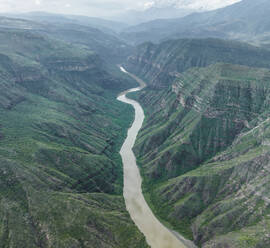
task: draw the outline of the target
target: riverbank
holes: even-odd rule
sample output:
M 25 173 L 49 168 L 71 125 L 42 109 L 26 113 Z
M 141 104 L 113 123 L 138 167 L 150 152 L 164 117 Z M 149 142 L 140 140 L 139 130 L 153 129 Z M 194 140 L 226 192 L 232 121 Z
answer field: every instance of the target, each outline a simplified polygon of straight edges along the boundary
M 183 238 L 167 228 L 156 218 L 147 203 L 143 195 L 141 186 L 142 184 L 142 179 L 140 175 L 139 169 L 136 163 L 136 158 L 132 150 L 136 140 L 137 135 L 142 126 L 144 119 L 144 112 L 139 103 L 126 97 L 127 93 L 139 91 L 145 87 L 145 83 L 134 75 L 128 72 L 122 67 L 120 67 L 121 71 L 130 75 L 140 84 L 140 87 L 128 90 L 119 95 L 118 100 L 133 106 L 135 110 L 135 118 L 131 127 L 128 131 L 128 135 L 121 149 L 120 153 L 122 158 L 124 170 L 124 196 L 127 209 L 129 212 L 131 217 L 140 230 L 145 236 L 148 243 L 152 248 L 183 248 L 192 247 L 185 245 L 184 238 Z

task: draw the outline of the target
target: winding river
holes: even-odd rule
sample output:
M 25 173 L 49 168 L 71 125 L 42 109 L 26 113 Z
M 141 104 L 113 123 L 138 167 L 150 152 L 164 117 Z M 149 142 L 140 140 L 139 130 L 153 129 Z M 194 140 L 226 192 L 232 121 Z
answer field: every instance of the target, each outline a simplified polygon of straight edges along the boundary
M 128 135 L 121 149 L 120 153 L 122 158 L 124 170 L 124 196 L 127 210 L 129 211 L 131 217 L 140 230 L 145 236 L 148 244 L 153 248 L 180 248 L 195 247 L 179 235 L 168 229 L 162 224 L 159 221 L 154 215 L 144 198 L 141 187 L 142 181 L 138 167 L 136 163 L 136 158 L 132 150 L 138 133 L 142 126 L 144 119 L 144 112 L 139 103 L 126 97 L 126 93 L 138 91 L 145 87 L 144 82 L 135 76 L 128 72 L 122 67 L 120 67 L 121 71 L 128 74 L 140 83 L 140 87 L 128 90 L 119 95 L 118 100 L 133 106 L 135 110 L 135 118 L 131 127 L 128 131 Z

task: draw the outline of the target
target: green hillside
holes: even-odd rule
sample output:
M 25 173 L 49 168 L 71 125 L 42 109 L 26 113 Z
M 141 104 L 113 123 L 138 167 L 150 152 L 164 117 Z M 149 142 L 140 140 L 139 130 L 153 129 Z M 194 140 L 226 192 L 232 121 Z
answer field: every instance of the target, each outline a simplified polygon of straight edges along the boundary
M 118 153 L 125 136 L 125 132 L 132 120 L 132 109 L 114 99 L 119 92 L 136 84 L 115 71 L 108 71 L 102 60 L 93 52 L 25 30 L 10 30 L 0 31 L 0 175 L 0 247 L 7 247 L 110 247 L 147 247 L 143 236 L 134 225 L 125 208 L 122 192 L 122 167 Z
M 67 43 L 79 46 L 84 50 L 93 51 L 99 54 L 100 57 L 105 61 L 113 64 L 122 62 L 133 48 L 118 38 L 116 34 L 106 30 L 102 31 L 94 26 L 89 25 L 86 18 L 80 17 L 82 18 L 76 17 L 82 21 L 72 19 L 59 15 L 43 15 L 38 13 L 33 16 L 33 20 L 27 20 L 28 14 L 23 15 L 21 16 L 27 19 L 4 17 L 6 16 L 0 16 L 0 29 L 6 30 L 23 31 L 29 31 L 38 35 L 49 37 L 52 39 L 63 41 Z
M 244 65 L 254 67 L 270 68 L 270 53 L 268 50 L 249 45 L 241 42 L 209 38 L 207 39 L 183 39 L 166 41 L 159 44 L 145 43 L 138 46 L 133 54 L 129 56 L 126 65 L 129 70 L 148 80 L 151 87 L 166 87 L 172 83 L 174 79 L 178 77 L 183 71 L 193 67 L 205 67 L 220 62 Z
M 135 149 L 144 179 L 144 192 L 155 213 L 167 223 L 202 247 L 268 247 L 269 243 L 269 194 L 268 189 L 269 179 L 267 175 L 269 160 L 268 124 L 270 91 L 270 70 L 262 68 L 267 60 L 259 59 L 261 54 L 267 58 L 267 54 L 258 49 L 239 44 L 239 49 L 232 48 L 230 41 L 226 47 L 222 40 L 220 45 L 227 54 L 223 58 L 224 62 L 233 61 L 244 64 L 255 63 L 258 67 L 250 67 L 234 64 L 222 63 L 222 53 L 213 57 L 213 49 L 207 50 L 201 45 L 202 51 L 191 49 L 194 53 L 186 52 L 180 45 L 178 53 L 174 46 L 169 47 L 167 43 L 152 47 L 140 54 L 138 53 L 129 58 L 129 69 L 133 68 L 134 61 L 140 62 L 134 71 L 146 79 L 149 85 L 140 93 L 133 95 L 145 108 L 146 120 L 137 140 Z M 192 47 L 194 43 L 205 44 L 199 40 L 190 42 L 188 47 Z M 210 40 L 208 47 L 214 47 Z M 177 44 L 176 40 L 169 44 Z M 214 44 L 219 44 L 217 39 Z

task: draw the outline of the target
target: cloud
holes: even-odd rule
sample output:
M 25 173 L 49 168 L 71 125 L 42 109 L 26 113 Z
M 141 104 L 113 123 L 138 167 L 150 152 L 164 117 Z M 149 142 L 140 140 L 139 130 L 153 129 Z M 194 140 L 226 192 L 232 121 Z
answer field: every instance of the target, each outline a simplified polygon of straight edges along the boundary
M 42 4 L 41 3 L 41 0 L 35 0 L 35 4 L 38 5 Z
M 231 4 L 241 1 L 242 0 L 153 0 L 153 5 L 151 6 L 161 7 L 159 8 L 166 7 L 185 8 L 189 9 L 193 9 L 210 10 L 219 8 L 224 7 Z
M 73 0 L 71 4 L 71 0 L 4 0 L 0 0 L 0 12 L 20 12 L 41 11 L 45 11 L 57 13 L 72 14 L 84 15 L 91 16 L 100 16 L 100 17 L 116 15 L 129 9 L 139 9 L 143 10 L 154 6 L 157 7 L 166 7 L 170 6 L 180 8 L 205 9 L 213 9 L 231 4 L 241 0 L 136 0 L 138 1 L 130 0 Z
M 144 5 L 144 9 L 147 9 L 153 7 L 155 4 L 155 2 L 153 1 L 149 2 L 146 2 Z
M 239 2 L 242 0 L 197 0 L 195 1 L 189 1 L 189 4 L 188 2 L 187 7 L 193 9 L 197 9 L 210 10 L 219 8 L 224 7 L 228 5 L 230 5 L 237 2 Z M 181 6 L 181 2 L 180 4 L 179 8 Z

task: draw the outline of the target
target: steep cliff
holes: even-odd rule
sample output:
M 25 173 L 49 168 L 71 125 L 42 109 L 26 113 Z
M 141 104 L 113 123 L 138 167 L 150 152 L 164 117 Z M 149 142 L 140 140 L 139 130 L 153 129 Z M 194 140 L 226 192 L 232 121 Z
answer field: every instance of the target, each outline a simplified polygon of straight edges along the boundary
M 171 84 L 178 74 L 192 67 L 205 67 L 219 62 L 243 65 L 254 67 L 259 67 L 270 68 L 270 51 L 239 42 L 226 40 L 207 38 L 209 39 L 183 39 L 167 41 L 159 44 L 147 43 L 138 46 L 133 55 L 129 56 L 126 65 L 128 69 L 144 78 L 149 82 L 149 86 L 160 87 L 166 87 Z
M 161 218 L 169 222 L 174 228 L 195 241 L 200 247 L 269 247 L 269 201 L 267 168 L 269 167 L 269 144 L 268 139 L 269 125 L 270 73 L 269 69 L 250 67 L 238 65 L 239 61 L 243 64 L 255 63 L 264 68 L 266 60 L 257 61 L 256 56 L 252 62 L 247 59 L 252 54 L 260 54 L 261 50 L 254 48 L 251 51 L 249 46 L 236 49 L 228 50 L 223 58 L 226 63 L 228 59 L 236 64 L 216 63 L 222 61 L 222 57 L 215 56 L 211 53 L 207 54 L 203 45 L 195 60 L 200 61 L 200 55 L 205 52 L 205 63 L 201 64 L 195 63 L 193 68 L 188 69 L 182 66 L 184 61 L 189 65 L 188 58 L 192 56 L 193 52 L 187 52 L 186 60 L 178 57 L 179 53 L 173 50 L 175 46 L 163 50 L 162 45 L 150 52 L 153 56 L 149 58 L 149 63 L 139 59 L 134 71 L 150 81 L 147 88 L 135 96 L 143 105 L 146 115 L 146 120 L 138 138 L 135 149 L 144 179 L 145 194 L 154 210 Z M 156 68 L 157 60 L 162 65 L 158 74 Z M 170 54 L 174 54 L 178 59 L 172 60 Z M 162 54 L 158 59 L 153 54 Z M 140 59 L 147 54 L 142 52 Z M 147 65 L 151 70 L 145 70 Z M 266 52 L 261 56 L 268 56 Z M 132 69 L 133 59 L 130 64 Z

